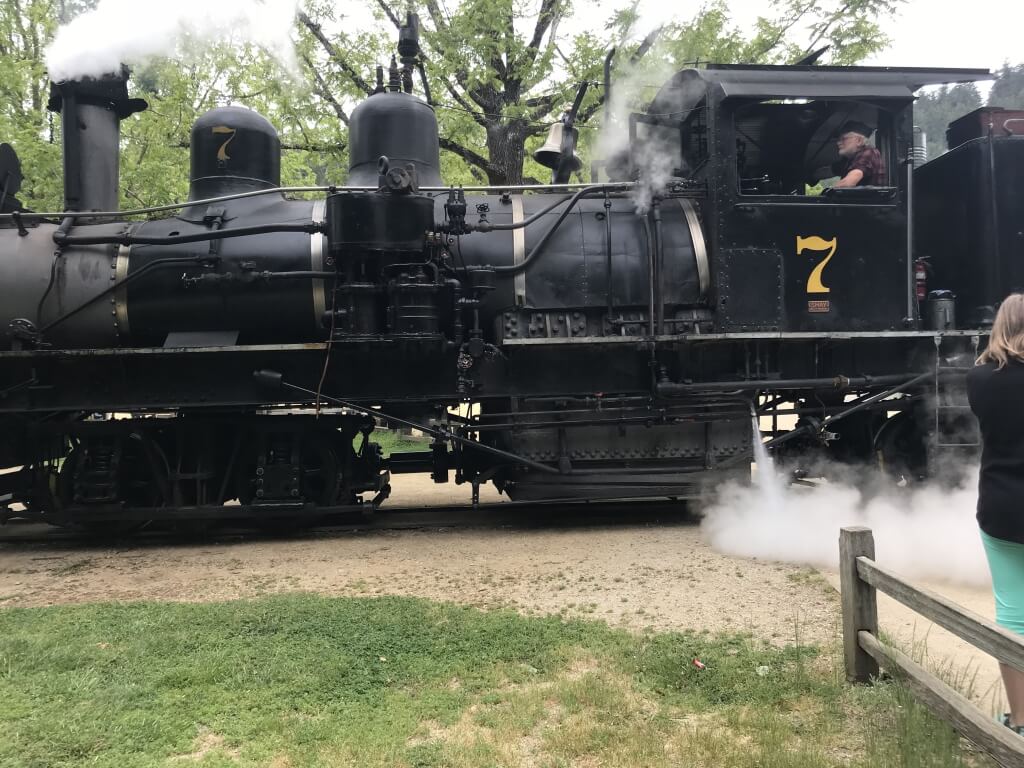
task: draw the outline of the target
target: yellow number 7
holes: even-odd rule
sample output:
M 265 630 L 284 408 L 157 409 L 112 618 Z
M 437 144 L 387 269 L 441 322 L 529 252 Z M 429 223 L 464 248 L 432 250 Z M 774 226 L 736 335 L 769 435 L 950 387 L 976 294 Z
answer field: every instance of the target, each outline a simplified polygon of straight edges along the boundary
M 223 162 L 231 158 L 227 153 L 227 147 L 236 135 L 236 129 L 225 126 L 216 126 L 211 129 L 214 134 L 227 134 L 228 136 L 227 140 L 219 147 L 217 154 L 217 159 Z
M 828 255 L 817 265 L 808 277 L 807 286 L 807 293 L 829 293 L 830 289 L 823 284 L 821 277 L 824 269 L 837 250 L 837 237 L 827 241 L 818 236 L 801 237 L 796 236 L 796 249 L 799 256 L 804 250 L 821 251 L 828 251 Z

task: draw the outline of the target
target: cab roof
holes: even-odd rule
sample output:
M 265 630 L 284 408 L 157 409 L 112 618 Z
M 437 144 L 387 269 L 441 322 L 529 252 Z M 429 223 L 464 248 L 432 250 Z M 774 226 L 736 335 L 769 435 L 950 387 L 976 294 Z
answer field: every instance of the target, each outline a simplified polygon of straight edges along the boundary
M 678 107 L 691 106 L 706 94 L 714 93 L 719 99 L 733 97 L 765 98 L 912 99 L 914 91 L 926 85 L 969 82 L 995 78 L 994 74 L 985 69 L 894 67 L 857 67 L 802 65 L 755 65 L 709 64 L 702 68 L 682 70 L 672 77 L 661 89 L 652 104 L 652 112 L 656 105 Z

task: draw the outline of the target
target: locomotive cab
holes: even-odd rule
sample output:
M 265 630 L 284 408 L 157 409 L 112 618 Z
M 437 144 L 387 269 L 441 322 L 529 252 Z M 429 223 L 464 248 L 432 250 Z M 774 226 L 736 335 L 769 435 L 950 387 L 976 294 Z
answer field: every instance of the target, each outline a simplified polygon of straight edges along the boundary
M 710 65 L 706 69 L 681 71 L 663 87 L 645 115 L 637 116 L 633 123 L 646 129 L 647 138 L 672 152 L 677 175 L 706 186 L 704 218 L 711 256 L 718 330 L 728 332 L 892 331 L 918 327 L 918 315 L 911 276 L 912 231 L 907 208 L 913 191 L 905 173 L 913 139 L 912 118 L 913 91 L 925 84 L 977 79 L 978 71 L 847 67 Z M 837 175 L 829 168 L 838 159 L 835 138 L 842 125 L 854 120 L 872 126 L 886 181 L 884 185 L 837 188 L 823 178 Z

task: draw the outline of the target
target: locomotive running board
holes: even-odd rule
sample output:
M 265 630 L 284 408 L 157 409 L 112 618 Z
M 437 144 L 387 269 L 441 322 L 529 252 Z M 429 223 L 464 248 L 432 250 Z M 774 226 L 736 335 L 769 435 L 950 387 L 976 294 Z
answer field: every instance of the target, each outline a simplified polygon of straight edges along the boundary
M 989 330 L 964 330 L 960 331 L 898 331 L 828 332 L 739 332 L 659 335 L 654 337 L 655 342 L 726 341 L 733 340 L 868 339 L 886 338 L 895 339 L 962 337 L 980 337 L 989 335 Z M 506 339 L 501 342 L 501 346 L 531 346 L 564 345 L 635 344 L 649 341 L 651 337 L 639 336 L 573 336 L 569 337 L 519 338 Z

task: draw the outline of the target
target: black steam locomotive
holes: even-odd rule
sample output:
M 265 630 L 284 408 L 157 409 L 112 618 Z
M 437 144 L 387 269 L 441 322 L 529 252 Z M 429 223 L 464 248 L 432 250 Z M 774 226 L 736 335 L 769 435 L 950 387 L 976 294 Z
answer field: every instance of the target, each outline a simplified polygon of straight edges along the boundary
M 190 198 L 177 206 L 118 213 L 118 121 L 146 106 L 129 96 L 124 76 L 54 84 L 50 106 L 62 114 L 66 211 L 45 214 L 19 210 L 16 161 L 6 156 L 0 256 L 0 517 L 27 516 L 60 524 L 234 517 L 309 518 L 383 502 L 392 473 L 430 471 L 437 482 L 493 483 L 514 499 L 690 497 L 725 478 L 749 474 L 754 429 L 770 433 L 769 447 L 782 454 L 881 464 L 907 477 L 923 474 L 937 453 L 971 446 L 957 375 L 984 341 L 995 304 L 1021 280 L 1018 181 L 1024 168 L 1024 140 L 992 130 L 913 172 L 912 92 L 924 84 L 985 78 L 986 71 L 780 66 L 712 66 L 679 72 L 629 124 L 629 149 L 606 163 L 607 182 L 566 183 L 576 165 L 570 119 L 545 150 L 556 183 L 539 187 L 452 189 L 440 177 L 436 116 L 397 69 L 350 115 L 350 173 L 345 187 L 281 188 L 278 133 L 264 118 L 244 108 L 214 108 L 192 126 Z M 871 124 L 893 186 L 808 192 L 811 171 L 834 160 L 834 132 L 849 119 Z M 382 455 L 371 435 L 379 424 L 417 427 L 433 438 L 428 452 Z

